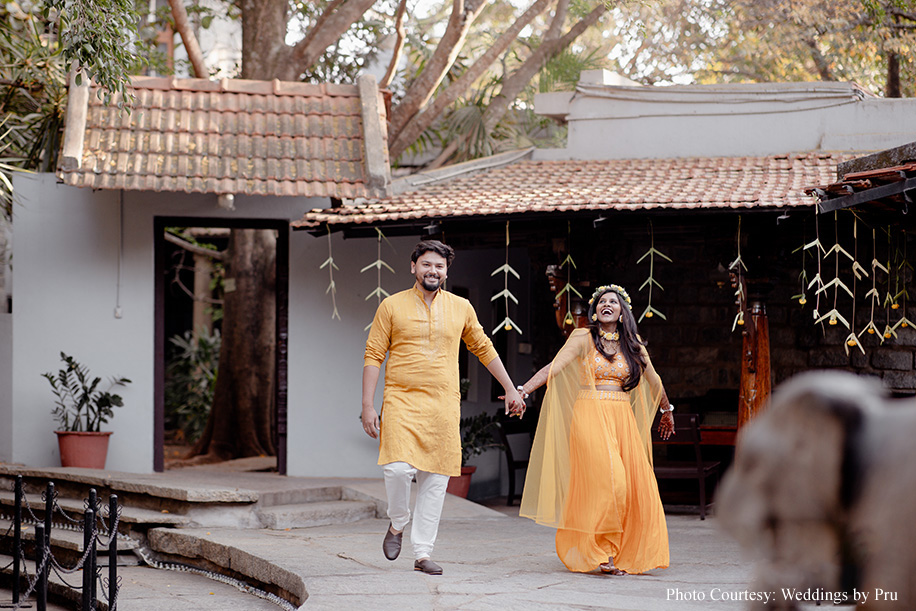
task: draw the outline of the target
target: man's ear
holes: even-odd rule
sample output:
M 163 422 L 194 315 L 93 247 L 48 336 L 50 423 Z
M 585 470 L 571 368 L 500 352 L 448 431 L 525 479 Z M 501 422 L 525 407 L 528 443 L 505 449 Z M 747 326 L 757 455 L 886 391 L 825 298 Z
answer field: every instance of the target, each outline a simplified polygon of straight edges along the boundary
M 416 271 L 416 263 L 412 261 L 410 265 L 410 271 L 411 275 L 415 275 Z

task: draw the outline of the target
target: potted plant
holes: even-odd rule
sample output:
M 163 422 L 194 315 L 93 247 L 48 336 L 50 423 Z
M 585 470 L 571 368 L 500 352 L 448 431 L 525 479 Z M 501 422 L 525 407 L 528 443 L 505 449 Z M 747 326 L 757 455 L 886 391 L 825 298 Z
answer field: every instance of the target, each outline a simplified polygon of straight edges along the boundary
M 499 426 L 498 420 L 491 414 L 483 412 L 474 416 L 463 417 L 460 421 L 460 429 L 462 441 L 462 460 L 461 475 L 451 477 L 446 491 L 462 498 L 467 498 L 471 476 L 476 470 L 476 466 L 467 466 L 467 460 L 478 455 L 491 448 L 502 448 L 503 444 L 497 441 L 494 437 L 495 427 Z
M 65 366 L 55 374 L 48 372 L 41 375 L 48 380 L 56 400 L 52 413 L 58 425 L 57 433 L 62 467 L 81 467 L 105 469 L 110 431 L 100 431 L 100 426 L 113 416 L 113 408 L 124 406 L 122 397 L 110 391 L 117 386 L 125 386 L 132 381 L 122 377 L 112 377 L 106 390 L 98 389 L 102 378 L 90 376 L 88 368 L 63 352 L 59 355 Z

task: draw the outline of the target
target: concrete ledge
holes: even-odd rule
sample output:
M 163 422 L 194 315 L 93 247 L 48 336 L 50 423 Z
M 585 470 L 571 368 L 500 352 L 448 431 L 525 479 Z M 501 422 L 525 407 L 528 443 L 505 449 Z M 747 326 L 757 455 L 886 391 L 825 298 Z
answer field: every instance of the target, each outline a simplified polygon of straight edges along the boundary
M 247 552 L 232 544 L 233 534 L 222 531 L 221 536 L 225 539 L 229 539 L 229 543 L 219 542 L 205 538 L 211 533 L 197 530 L 158 528 L 148 532 L 148 540 L 150 548 L 157 553 L 165 554 L 179 561 L 210 570 L 212 565 L 225 569 L 224 573 L 237 574 L 245 577 L 297 605 L 301 605 L 309 597 L 304 581 L 295 573 L 273 564 L 269 558 Z M 248 539 L 245 533 L 237 533 L 240 545 Z M 202 567 L 198 561 L 204 561 Z
M 259 495 L 257 491 L 238 488 L 231 489 L 224 486 L 201 483 L 192 487 L 178 484 L 164 485 L 165 480 L 158 474 L 140 474 L 91 469 L 54 467 L 42 469 L 0 464 L 0 476 L 14 477 L 21 474 L 25 478 L 38 478 L 57 482 L 64 481 L 100 488 L 109 489 L 113 492 L 123 491 L 188 502 L 203 503 L 253 503 L 258 501 Z

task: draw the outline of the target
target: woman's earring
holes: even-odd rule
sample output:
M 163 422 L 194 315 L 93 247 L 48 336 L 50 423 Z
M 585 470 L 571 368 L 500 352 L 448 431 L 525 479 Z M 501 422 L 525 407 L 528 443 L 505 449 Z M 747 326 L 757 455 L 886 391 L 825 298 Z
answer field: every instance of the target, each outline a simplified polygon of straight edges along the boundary
M 597 321 L 597 314 L 593 314 L 591 318 L 591 319 L 593 322 Z

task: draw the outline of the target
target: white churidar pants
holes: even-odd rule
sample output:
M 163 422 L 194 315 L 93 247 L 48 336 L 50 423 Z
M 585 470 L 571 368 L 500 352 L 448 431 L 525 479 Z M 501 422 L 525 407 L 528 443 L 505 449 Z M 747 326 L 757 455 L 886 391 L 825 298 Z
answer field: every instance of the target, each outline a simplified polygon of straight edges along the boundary
M 416 476 L 418 488 L 410 537 L 416 559 L 430 557 L 436 540 L 439 521 L 450 476 L 418 470 L 405 462 L 393 462 L 383 466 L 383 471 L 388 502 L 388 515 L 395 530 L 402 531 L 410 521 L 411 517 L 409 506 L 412 478 Z

